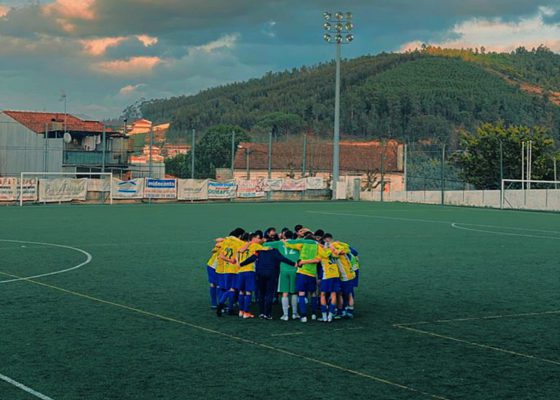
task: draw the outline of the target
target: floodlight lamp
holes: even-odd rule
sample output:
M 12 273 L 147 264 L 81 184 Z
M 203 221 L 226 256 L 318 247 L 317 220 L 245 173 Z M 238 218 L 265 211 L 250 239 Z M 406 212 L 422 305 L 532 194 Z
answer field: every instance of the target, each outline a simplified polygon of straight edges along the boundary
M 324 12 L 323 15 L 325 20 L 327 20 L 327 21 L 331 19 L 332 18 L 332 14 L 329 12 Z
M 336 44 L 337 43 L 339 44 L 342 43 L 343 38 L 342 35 L 338 34 L 335 37 Z
M 345 27 L 347 31 L 351 31 L 354 27 L 354 24 L 350 22 L 347 22 L 345 25 Z
M 323 25 L 323 28 L 328 31 L 330 30 L 332 26 L 331 25 L 329 22 L 325 22 Z
M 342 23 L 337 23 L 335 26 L 335 28 L 337 32 L 341 32 L 342 31 L 344 26 L 343 25 Z
M 323 37 L 326 42 L 330 42 L 332 39 L 331 35 L 329 34 L 324 34 L 324 36 Z
M 337 13 L 336 11 L 335 18 L 338 20 L 342 20 L 344 18 L 344 14 L 342 12 L 338 11 Z
M 354 37 L 352 34 L 348 34 L 347 36 L 346 34 L 346 40 L 348 43 L 353 41 Z
M 347 12 L 346 14 L 346 18 L 347 20 L 351 20 L 353 16 L 351 12 Z

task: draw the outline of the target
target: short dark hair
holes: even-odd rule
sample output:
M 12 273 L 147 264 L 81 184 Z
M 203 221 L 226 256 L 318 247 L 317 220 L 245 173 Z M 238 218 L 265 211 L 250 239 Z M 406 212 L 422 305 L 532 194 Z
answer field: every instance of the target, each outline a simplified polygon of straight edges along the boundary
M 233 236 L 239 238 L 245 233 L 245 230 L 242 228 L 238 227 L 231 231 L 229 235 L 229 236 Z
M 281 231 L 283 233 L 288 232 L 286 231 L 290 231 L 290 229 L 286 227 L 283 227 Z
M 256 230 L 252 233 L 259 236 L 258 237 L 262 239 L 263 238 L 263 234 L 262 230 Z
M 295 234 L 296 233 L 303 228 L 303 225 L 297 224 L 299 225 L 295 225 L 294 230 Z
M 315 231 L 314 235 L 320 238 L 322 238 L 323 237 L 325 233 L 324 230 L 320 229 L 319 229 Z
M 294 237 L 294 233 L 292 231 L 288 230 L 284 232 L 284 237 L 287 239 L 293 239 Z
M 258 231 L 254 231 L 256 232 L 251 233 L 249 239 L 251 240 L 255 238 L 263 239 L 262 238 L 262 233 Z
M 270 227 L 266 229 L 264 234 L 265 238 L 266 238 L 270 237 L 270 233 L 271 231 L 275 231 L 277 230 L 273 227 Z
M 333 237 L 334 236 L 330 233 L 326 233 L 323 235 L 323 239 L 332 239 Z
M 308 239 L 315 239 L 315 237 L 313 233 L 314 232 L 308 231 L 304 234 L 303 238 Z
M 251 236 L 248 232 L 244 232 L 246 233 L 243 233 L 243 235 L 241 235 L 240 239 L 244 241 L 248 241 L 251 237 Z

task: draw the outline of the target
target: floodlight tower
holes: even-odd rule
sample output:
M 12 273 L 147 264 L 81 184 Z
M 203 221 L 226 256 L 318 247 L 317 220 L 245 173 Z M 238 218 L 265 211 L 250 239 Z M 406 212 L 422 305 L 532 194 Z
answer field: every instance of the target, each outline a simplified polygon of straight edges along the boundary
M 333 199 L 336 199 L 337 184 L 339 179 L 339 172 L 340 148 L 339 144 L 340 138 L 340 70 L 341 48 L 343 44 L 348 44 L 353 41 L 354 37 L 352 33 L 354 26 L 352 22 L 352 12 L 341 12 L 339 11 L 334 14 L 330 12 L 324 12 L 323 15 L 325 21 L 323 25 L 325 32 L 323 38 L 328 43 L 332 43 L 336 45 L 336 72 L 335 95 L 335 111 L 334 126 L 333 149 L 333 162 L 332 179 Z

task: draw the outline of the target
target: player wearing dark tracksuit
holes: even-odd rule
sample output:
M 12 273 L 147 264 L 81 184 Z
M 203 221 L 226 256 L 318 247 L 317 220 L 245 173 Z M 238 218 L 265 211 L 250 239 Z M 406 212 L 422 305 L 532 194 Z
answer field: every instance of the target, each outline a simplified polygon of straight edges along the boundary
M 273 298 L 277 290 L 278 279 L 280 267 L 280 263 L 284 263 L 295 266 L 295 263 L 282 255 L 277 249 L 271 249 L 267 250 L 260 250 L 238 265 L 242 266 L 255 262 L 255 269 L 258 289 L 260 293 L 259 302 L 259 317 L 265 319 L 272 319 L 271 312 Z

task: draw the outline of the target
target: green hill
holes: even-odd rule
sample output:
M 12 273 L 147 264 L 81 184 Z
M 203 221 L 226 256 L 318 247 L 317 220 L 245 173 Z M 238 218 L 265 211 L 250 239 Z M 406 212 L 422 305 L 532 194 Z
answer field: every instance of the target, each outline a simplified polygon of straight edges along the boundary
M 474 129 L 479 123 L 503 120 L 507 123 L 531 125 L 539 124 L 549 128 L 556 138 L 560 138 L 560 108 L 556 91 L 560 91 L 560 57 L 543 47 L 530 51 L 521 48 L 512 54 L 485 53 L 484 50 L 452 50 L 427 47 L 420 51 L 402 54 L 383 54 L 344 61 L 342 65 L 341 131 L 345 137 L 366 138 L 392 137 L 413 140 L 430 140 L 454 144 L 461 129 Z M 269 73 L 261 78 L 209 89 L 192 96 L 184 96 L 144 102 L 140 107 L 143 116 L 154 121 L 172 121 L 171 138 L 180 138 L 192 128 L 203 130 L 210 126 L 223 123 L 241 126 L 256 135 L 273 130 L 279 135 L 311 131 L 326 137 L 331 135 L 334 103 L 334 62 L 277 73 Z

